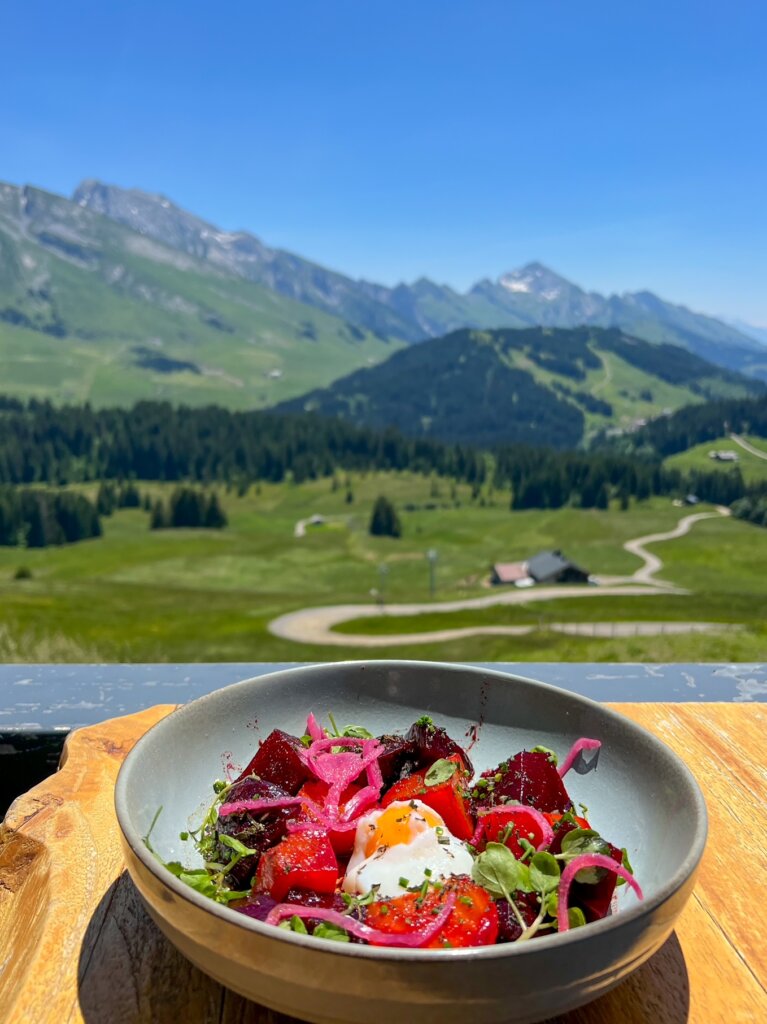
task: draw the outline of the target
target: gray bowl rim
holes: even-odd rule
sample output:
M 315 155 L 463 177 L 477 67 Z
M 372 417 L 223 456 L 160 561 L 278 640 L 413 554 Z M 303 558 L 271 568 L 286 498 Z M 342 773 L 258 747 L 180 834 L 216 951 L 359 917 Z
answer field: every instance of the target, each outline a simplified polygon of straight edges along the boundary
M 550 684 L 527 677 L 471 665 L 402 659 L 354 660 L 306 665 L 280 670 L 227 685 L 184 704 L 154 725 L 138 740 L 121 765 L 115 785 L 115 811 L 125 840 L 135 855 L 155 878 L 184 900 L 230 924 L 238 926 L 270 940 L 299 946 L 311 951 L 365 959 L 432 962 L 442 960 L 489 959 L 524 956 L 581 943 L 647 918 L 674 895 L 695 872 L 704 852 L 708 830 L 708 817 L 704 797 L 696 780 L 686 765 L 670 747 L 632 720 L 594 700 Z M 463 672 L 496 678 L 501 682 L 513 681 L 550 692 L 621 723 L 645 742 L 649 742 L 686 782 L 693 802 L 697 822 L 688 853 L 679 868 L 652 897 L 585 927 L 548 935 L 542 942 L 516 942 L 458 949 L 418 949 L 333 942 L 317 939 L 260 922 L 198 893 L 170 873 L 149 850 L 130 822 L 127 805 L 128 777 L 150 735 L 174 723 L 190 708 L 214 701 L 223 692 L 245 687 L 256 688 L 277 678 L 304 675 L 329 664 L 342 668 L 427 669 L 442 672 Z

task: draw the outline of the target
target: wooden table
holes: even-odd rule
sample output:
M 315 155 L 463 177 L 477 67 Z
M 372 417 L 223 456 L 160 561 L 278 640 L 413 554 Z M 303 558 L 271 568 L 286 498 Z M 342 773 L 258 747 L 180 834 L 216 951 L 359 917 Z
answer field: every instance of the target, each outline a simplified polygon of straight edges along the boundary
M 15 801 L 0 829 L 0 1021 L 4 1024 L 137 1024 L 288 1024 L 289 1020 L 221 988 L 177 954 L 147 916 L 122 863 L 113 808 L 113 786 L 119 765 L 138 737 L 174 707 L 168 704 L 76 731 L 67 740 L 60 771 Z M 703 787 L 710 814 L 710 836 L 697 887 L 671 938 L 657 954 L 617 989 L 586 1007 L 556 1019 L 559 1024 L 661 1024 L 767 1022 L 767 707 L 755 704 L 619 704 L 615 709 L 639 722 L 681 753 Z

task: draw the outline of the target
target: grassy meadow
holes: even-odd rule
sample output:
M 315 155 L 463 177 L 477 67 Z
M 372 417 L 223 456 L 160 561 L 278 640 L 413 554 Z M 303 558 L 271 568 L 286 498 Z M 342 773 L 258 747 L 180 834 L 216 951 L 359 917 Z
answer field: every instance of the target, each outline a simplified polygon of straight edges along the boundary
M 766 456 L 762 459 L 738 445 L 731 439 L 726 437 L 697 445 L 664 460 L 664 465 L 677 469 L 685 473 L 695 470 L 702 472 L 717 470 L 725 472 L 737 466 L 740 470 L 746 484 L 758 483 L 767 479 L 767 441 L 763 438 L 748 436 L 744 439 Z M 734 451 L 738 456 L 738 463 L 719 462 L 708 457 L 710 451 Z
M 486 579 L 491 562 L 523 559 L 544 548 L 559 548 L 591 573 L 630 574 L 640 563 L 620 547 L 629 538 L 672 528 L 684 512 L 662 498 L 631 506 L 629 510 L 508 511 L 509 494 L 489 491 L 472 503 L 468 487 L 406 474 L 371 474 L 352 477 L 353 503 L 346 502 L 346 480 L 252 486 L 245 496 L 219 492 L 230 523 L 223 531 L 187 530 L 150 531 L 145 511 L 122 509 L 103 521 L 103 538 L 46 550 L 0 548 L 0 660 L 7 662 L 174 661 L 291 661 L 400 656 L 455 660 L 697 660 L 749 660 L 763 658 L 767 643 L 764 610 L 767 606 L 767 537 L 761 529 L 728 518 L 703 521 L 686 537 L 656 547 L 667 566 L 660 575 L 691 590 L 691 596 L 567 599 L 521 607 L 506 607 L 396 619 L 387 615 L 341 626 L 346 632 L 401 632 L 492 624 L 534 623 L 538 628 L 527 637 L 479 636 L 444 643 L 370 649 L 302 645 L 271 636 L 266 625 L 279 614 L 316 605 L 371 602 L 371 589 L 384 587 L 386 602 L 430 601 L 427 549 L 438 551 L 436 608 L 441 600 L 488 595 Z M 547 629 L 547 623 L 599 621 L 718 621 L 743 627 L 723 634 L 599 639 L 563 636 Z M 382 492 L 396 502 L 404 526 L 401 539 L 369 537 L 367 527 L 373 501 Z M 295 522 L 316 513 L 331 517 L 324 526 L 308 526 L 304 537 L 294 537 Z M 139 485 L 152 498 L 170 490 L 162 484 Z M 13 578 L 21 565 L 31 571 L 30 579 Z

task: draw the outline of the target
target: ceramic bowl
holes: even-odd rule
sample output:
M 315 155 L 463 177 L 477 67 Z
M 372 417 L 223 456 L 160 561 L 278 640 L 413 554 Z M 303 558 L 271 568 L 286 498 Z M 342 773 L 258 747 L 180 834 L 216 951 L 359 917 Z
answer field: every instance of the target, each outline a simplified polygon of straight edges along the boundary
M 201 970 L 237 992 L 278 1011 L 320 1024 L 363 1024 L 391 1019 L 400 1024 L 489 1024 L 534 1022 L 568 1010 L 607 992 L 663 945 L 692 889 L 707 832 L 705 804 L 691 773 L 672 751 L 639 726 L 592 701 L 541 683 L 479 668 L 401 661 L 326 664 L 281 671 L 224 688 L 185 705 L 151 729 L 127 756 L 116 785 L 116 805 L 128 870 L 155 921 L 174 945 Z M 616 914 L 586 927 L 524 943 L 455 950 L 402 950 L 324 941 L 268 926 L 206 899 L 176 879 L 152 855 L 142 840 L 161 806 L 151 839 L 161 857 L 199 866 L 192 842 L 183 842 L 178 834 L 199 823 L 212 795 L 212 781 L 247 763 L 257 745 L 275 726 L 301 735 L 309 710 L 325 721 L 330 710 L 338 722 L 362 724 L 375 734 L 405 729 L 425 712 L 459 741 L 476 725 L 479 737 L 470 752 L 477 772 L 492 766 L 521 749 L 541 743 L 563 755 L 580 735 L 602 740 L 597 770 L 567 776 L 573 801 L 587 804 L 592 825 L 617 845 L 625 846 L 646 898 L 642 902 L 624 885 Z

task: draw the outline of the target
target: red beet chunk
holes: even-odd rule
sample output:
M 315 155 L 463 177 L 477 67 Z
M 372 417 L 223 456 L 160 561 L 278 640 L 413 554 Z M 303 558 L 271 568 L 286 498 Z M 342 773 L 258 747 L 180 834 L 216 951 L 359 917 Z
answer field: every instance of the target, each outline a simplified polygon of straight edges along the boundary
M 256 891 L 267 892 L 277 901 L 281 901 L 290 889 L 297 888 L 319 892 L 334 893 L 339 873 L 338 863 L 327 834 L 319 832 L 298 832 L 288 835 L 276 846 L 264 853 L 259 861 L 255 884 Z
M 272 909 L 277 905 L 277 901 L 272 898 L 268 893 L 253 893 L 247 899 L 230 903 L 229 906 L 233 909 L 256 920 L 264 922 Z
M 417 892 L 408 892 L 396 897 L 371 903 L 366 909 L 365 922 L 378 930 L 393 934 L 401 934 L 423 929 L 433 922 L 435 913 L 439 913 L 451 892 L 457 899 L 451 913 L 440 932 L 426 944 L 426 948 L 472 947 L 496 944 L 498 930 L 496 907 L 489 893 L 466 876 L 454 876 L 438 889 L 432 888 L 422 895 Z
M 502 943 L 515 941 L 522 935 L 522 930 L 507 900 L 503 899 L 496 902 L 496 906 L 498 914 L 498 943 Z M 518 892 L 513 895 L 515 903 L 525 923 L 529 926 L 536 919 L 540 906 L 534 893 L 526 893 Z
M 531 821 L 529 815 L 525 813 L 514 815 L 514 807 L 506 805 L 484 815 L 479 820 L 482 826 L 480 836 L 475 846 L 478 852 L 483 852 L 489 842 L 503 842 L 517 858 L 521 858 L 525 852 L 519 841 L 521 837 L 525 838 L 537 848 L 543 842 L 543 829 L 536 823 Z
M 419 767 L 428 767 L 436 761 L 458 755 L 469 772 L 473 774 L 473 768 L 467 753 L 448 735 L 445 729 L 435 726 L 426 716 L 412 725 L 407 735 L 407 739 L 412 743 L 416 751 L 419 762 Z
M 250 775 L 255 775 L 262 779 L 279 785 L 289 795 L 296 795 L 304 782 L 311 777 L 298 752 L 303 748 L 299 739 L 276 728 L 265 739 L 237 781 L 241 780 Z
M 594 884 L 582 883 L 574 881 L 571 888 L 568 902 L 570 906 L 577 906 L 582 909 L 587 922 L 599 920 L 607 915 L 617 881 L 617 876 L 611 872 L 606 872 L 603 878 Z M 579 827 L 567 821 L 555 826 L 553 841 L 547 850 L 554 855 L 561 853 L 562 840 L 570 832 Z M 618 863 L 622 863 L 622 850 L 608 843 L 610 856 Z
M 617 881 L 617 877 L 612 871 L 606 871 L 604 877 L 594 884 L 581 883 L 574 880 L 571 888 L 568 902 L 570 906 L 577 905 L 582 909 L 587 922 L 599 920 L 605 917 L 610 909 L 610 905 Z M 622 851 L 610 844 L 609 856 L 618 863 L 622 863 Z
M 554 832 L 554 838 L 547 849 L 553 856 L 561 853 L 562 842 L 565 836 L 570 832 L 578 828 L 579 826 L 568 821 L 560 821 L 553 826 Z
M 428 769 L 421 770 L 396 783 L 385 795 L 381 802 L 381 807 L 387 807 L 393 802 L 419 800 L 434 810 L 442 817 L 449 832 L 458 839 L 468 840 L 473 835 L 475 823 L 470 815 L 466 792 L 465 773 L 459 753 L 450 758 L 458 767 L 447 781 L 434 785 L 427 785 L 425 779 Z
M 481 778 L 489 780 L 487 786 L 477 789 L 478 802 L 493 805 L 512 800 L 531 806 L 542 812 L 564 812 L 572 808 L 572 803 L 555 766 L 544 752 L 522 751 L 493 771 L 484 772 Z
M 384 785 L 388 786 L 409 775 L 420 767 L 415 745 L 408 739 L 399 735 L 390 734 L 377 737 L 384 749 L 378 760 L 383 779 Z
M 235 889 L 246 887 L 256 870 L 260 854 L 280 841 L 286 834 L 288 820 L 296 817 L 298 809 L 293 807 L 271 809 L 259 812 L 247 812 L 219 817 L 216 826 L 217 833 L 236 838 L 249 848 L 256 850 L 256 855 L 242 858 L 227 876 L 228 883 Z M 264 780 L 248 777 L 234 784 L 227 797 L 228 801 L 265 799 L 274 800 L 283 798 L 289 795 L 280 787 Z M 219 841 L 218 856 L 224 864 L 232 857 L 232 850 Z
M 283 896 L 283 902 L 309 907 L 317 907 L 334 910 L 343 913 L 348 907 L 339 892 L 319 892 L 301 889 L 293 887 Z
M 342 913 L 347 909 L 345 902 L 339 893 L 320 893 L 296 888 L 292 888 L 283 897 L 282 902 L 307 907 L 319 907 L 325 909 L 330 909 Z M 245 900 L 235 902 L 229 905 L 234 909 L 257 920 L 264 921 L 272 909 L 277 905 L 277 901 L 266 892 L 254 892 Z M 310 934 L 313 930 L 313 922 L 304 920 Z

